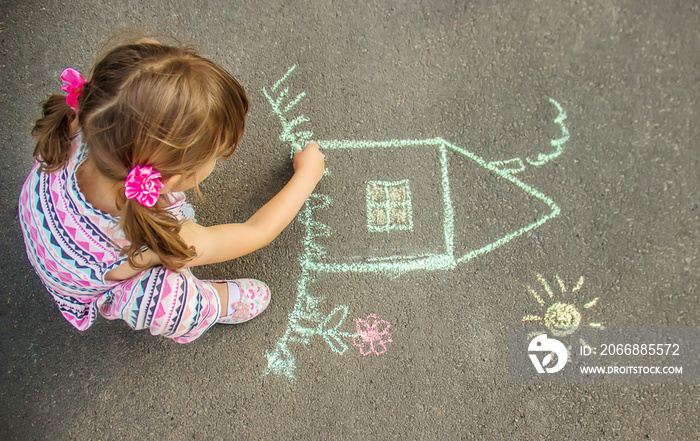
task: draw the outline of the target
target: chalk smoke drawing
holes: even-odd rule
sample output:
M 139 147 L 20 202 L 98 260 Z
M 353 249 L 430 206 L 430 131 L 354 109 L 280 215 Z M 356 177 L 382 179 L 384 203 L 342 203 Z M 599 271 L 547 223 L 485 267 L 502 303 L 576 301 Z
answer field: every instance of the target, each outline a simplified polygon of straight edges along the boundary
M 588 321 L 584 324 L 583 313 L 598 304 L 599 296 L 582 302 L 578 297 L 583 287 L 585 280 L 583 276 L 579 278 L 576 284 L 569 293 L 563 280 L 557 275 L 553 276 L 559 288 L 558 294 L 541 274 L 537 274 L 537 279 L 540 283 L 544 292 L 535 290 L 528 285 L 527 290 L 532 297 L 543 310 L 543 314 L 537 315 L 527 314 L 522 319 L 522 323 L 542 324 L 547 328 L 550 334 L 558 338 L 573 335 L 582 325 L 598 329 L 604 328 L 601 323 Z M 591 348 L 583 339 L 579 339 L 580 345 Z M 567 349 L 570 357 L 571 345 L 568 345 Z M 533 333 L 532 337 L 540 333 Z
M 567 115 L 557 102 L 549 99 L 559 113 L 554 121 L 560 128 L 562 136 L 550 142 L 556 151 L 523 160 L 519 158 L 490 162 L 442 138 L 376 141 L 331 140 L 317 142 L 326 155 L 332 152 L 372 152 L 425 151 L 437 156 L 436 185 L 440 194 L 436 199 L 441 218 L 436 227 L 437 249 L 382 256 L 331 256 L 323 241 L 333 236 L 331 227 L 319 219 L 321 214 L 332 206 L 334 199 L 317 191 L 311 195 L 300 212 L 298 219 L 304 227 L 303 251 L 300 257 L 301 272 L 296 285 L 297 298 L 289 319 L 287 330 L 267 354 L 268 364 L 264 375 L 272 373 L 294 379 L 296 360 L 289 347 L 293 343 L 309 345 L 314 337 L 321 337 L 335 353 L 342 354 L 346 352 L 350 341 L 359 342 L 363 337 L 359 330 L 353 333 L 341 330 L 349 312 L 348 305 L 339 305 L 326 315 L 321 312 L 320 305 L 323 297 L 310 295 L 310 287 L 323 275 L 343 273 L 381 273 L 396 277 L 411 271 L 450 270 L 461 264 L 494 250 L 529 231 L 539 227 L 560 213 L 560 208 L 553 200 L 515 176 L 529 165 L 538 167 L 560 156 L 570 135 L 564 124 Z M 455 216 L 451 195 L 449 164 L 450 155 L 469 160 L 504 181 L 514 185 L 527 195 L 540 201 L 550 210 L 536 219 L 487 243 L 461 254 L 455 249 Z M 407 179 L 374 179 L 365 181 L 364 199 L 367 218 L 367 230 L 372 233 L 383 232 L 390 234 L 412 233 L 414 226 L 412 207 L 414 190 Z M 299 128 L 310 121 L 304 114 L 290 119 L 289 114 L 306 96 L 305 91 L 288 100 L 290 89 L 284 85 L 296 67 L 295 65 L 269 89 L 262 90 L 283 128 L 279 139 L 290 146 L 292 155 L 313 138 L 313 131 Z M 323 176 L 333 176 L 333 172 L 327 168 Z

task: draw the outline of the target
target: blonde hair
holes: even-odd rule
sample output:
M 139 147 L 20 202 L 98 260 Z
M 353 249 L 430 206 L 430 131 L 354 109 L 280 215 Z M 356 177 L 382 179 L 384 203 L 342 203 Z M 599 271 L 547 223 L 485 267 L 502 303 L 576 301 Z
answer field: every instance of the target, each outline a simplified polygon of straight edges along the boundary
M 37 142 L 34 154 L 48 173 L 64 167 L 70 156 L 72 138 L 77 130 L 82 130 L 82 138 L 95 165 L 104 176 L 122 183 L 131 169 L 136 166 L 151 166 L 166 178 L 180 173 L 185 179 L 214 158 L 231 156 L 242 137 L 249 106 L 245 91 L 235 78 L 213 62 L 196 54 L 193 49 L 142 41 L 113 47 L 95 63 L 80 95 L 76 127 L 76 113 L 66 104 L 64 95 L 51 95 L 43 105 L 43 117 L 37 121 L 32 133 Z M 177 270 L 196 255 L 194 249 L 186 245 L 178 235 L 182 224 L 165 209 L 171 201 L 161 196 L 153 208 L 144 207 L 135 200 L 127 199 L 121 189 L 116 204 L 120 211 L 120 225 L 131 244 L 123 250 L 132 266 L 135 258 L 145 246 L 155 252 L 165 267 Z

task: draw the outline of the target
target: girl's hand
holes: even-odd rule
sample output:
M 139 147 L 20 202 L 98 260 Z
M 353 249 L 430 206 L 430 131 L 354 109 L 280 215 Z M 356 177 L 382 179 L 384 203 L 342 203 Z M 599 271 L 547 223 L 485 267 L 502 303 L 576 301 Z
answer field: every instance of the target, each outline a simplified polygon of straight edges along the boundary
M 269 201 L 244 223 L 218 225 L 210 227 L 203 227 L 188 221 L 183 224 L 180 235 L 185 243 L 196 248 L 197 256 L 194 260 L 186 262 L 187 267 L 220 262 L 236 258 L 248 254 L 269 244 L 296 216 L 324 173 L 324 158 L 317 143 L 311 142 L 303 149 L 296 152 L 293 160 L 295 173 L 287 184 Z
M 318 144 L 315 142 L 309 142 L 302 150 L 298 150 L 295 154 L 293 163 L 295 172 L 307 176 L 317 182 L 322 178 L 324 171 L 324 155 L 320 152 Z

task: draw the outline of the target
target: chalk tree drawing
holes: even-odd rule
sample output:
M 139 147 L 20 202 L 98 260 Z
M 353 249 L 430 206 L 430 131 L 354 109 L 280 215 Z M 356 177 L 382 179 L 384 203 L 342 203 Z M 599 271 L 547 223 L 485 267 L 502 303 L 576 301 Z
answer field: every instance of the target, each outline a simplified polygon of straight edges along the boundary
M 358 320 L 356 332 L 343 331 L 342 326 L 349 313 L 348 305 L 339 305 L 325 316 L 320 309 L 321 296 L 312 296 L 309 289 L 320 275 L 347 273 L 381 273 L 396 277 L 411 271 L 450 270 L 461 264 L 494 250 L 529 231 L 539 227 L 560 213 L 560 208 L 548 197 L 515 176 L 529 165 L 538 167 L 560 156 L 570 135 L 564 124 L 567 115 L 556 101 L 548 99 L 559 112 L 554 122 L 560 127 L 561 136 L 551 141 L 554 151 L 547 154 L 540 153 L 536 158 L 515 158 L 503 161 L 488 161 L 442 138 L 374 141 L 336 140 L 316 141 L 326 154 L 333 151 L 426 151 L 437 155 L 437 185 L 440 194 L 437 201 L 441 220 L 436 228 L 440 249 L 417 253 L 393 254 L 386 256 L 331 256 L 323 242 L 332 236 L 333 232 L 330 226 L 319 220 L 319 214 L 330 208 L 334 201 L 330 196 L 317 192 L 311 195 L 297 217 L 305 230 L 303 237 L 303 251 L 300 257 L 301 270 L 296 286 L 297 298 L 289 319 L 287 330 L 272 350 L 267 351 L 268 364 L 264 374 L 272 373 L 294 380 L 296 360 L 290 348 L 293 343 L 309 345 L 314 337 L 321 337 L 335 353 L 342 354 L 348 350 L 348 341 L 359 347 L 363 356 L 373 352 L 378 355 L 386 351 L 386 343 L 392 342 L 390 334 L 379 337 L 379 331 L 366 332 L 367 326 L 361 329 Z M 463 159 L 469 160 L 505 182 L 512 184 L 547 207 L 547 212 L 536 219 L 481 246 L 459 253 L 455 250 L 455 218 L 451 193 L 449 158 L 455 155 Z M 409 180 L 385 181 L 387 180 L 366 180 L 365 206 L 367 211 L 367 229 L 371 232 L 409 232 L 413 229 L 412 190 Z M 290 113 L 306 95 L 305 91 L 288 100 L 290 89 L 285 84 L 296 67 L 295 65 L 269 89 L 262 90 L 283 128 L 279 139 L 290 146 L 292 155 L 313 138 L 313 131 L 300 128 L 311 120 L 303 115 L 290 118 Z M 333 175 L 328 166 L 335 166 L 327 161 L 325 176 Z M 372 339 L 377 340 L 381 345 L 370 346 Z M 379 323 L 383 320 L 374 314 L 373 320 Z M 388 331 L 389 325 L 387 321 L 383 327 Z

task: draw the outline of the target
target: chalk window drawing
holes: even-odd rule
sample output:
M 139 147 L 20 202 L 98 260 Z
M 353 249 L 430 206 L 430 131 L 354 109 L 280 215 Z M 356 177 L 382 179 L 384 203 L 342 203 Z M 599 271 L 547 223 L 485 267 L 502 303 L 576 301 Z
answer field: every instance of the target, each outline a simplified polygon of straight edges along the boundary
M 376 181 L 370 181 L 367 185 L 367 227 L 370 232 L 385 232 L 401 230 L 413 230 L 413 225 L 410 187 L 408 179 L 394 182 Z

